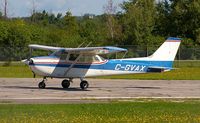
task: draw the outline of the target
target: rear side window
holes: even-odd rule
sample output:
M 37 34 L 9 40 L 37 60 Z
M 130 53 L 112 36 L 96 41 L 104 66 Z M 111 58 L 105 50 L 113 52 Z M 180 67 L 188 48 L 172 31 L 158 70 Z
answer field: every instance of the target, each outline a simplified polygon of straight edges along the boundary
M 83 57 L 82 55 L 78 61 L 79 62 L 88 63 L 97 62 L 101 61 L 98 59 L 98 57 L 90 55 L 83 55 Z

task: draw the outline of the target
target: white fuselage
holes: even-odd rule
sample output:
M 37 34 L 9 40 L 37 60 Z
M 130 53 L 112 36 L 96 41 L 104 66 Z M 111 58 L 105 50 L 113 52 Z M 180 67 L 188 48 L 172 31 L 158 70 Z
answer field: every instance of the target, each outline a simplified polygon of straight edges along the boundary
M 43 76 L 57 78 L 81 78 L 86 77 L 101 76 L 112 75 L 127 74 L 140 73 L 144 73 L 147 71 L 148 65 L 149 64 L 143 64 L 135 62 L 131 62 L 130 60 L 125 61 L 123 60 L 105 60 L 100 62 L 96 62 L 88 63 L 78 62 L 72 66 L 70 65 L 74 62 L 72 62 L 63 60 L 58 59 L 60 58 L 54 58 L 50 57 L 46 56 L 48 57 L 41 57 L 33 58 L 31 59 L 35 62 L 34 63 L 29 65 L 33 72 L 38 75 Z

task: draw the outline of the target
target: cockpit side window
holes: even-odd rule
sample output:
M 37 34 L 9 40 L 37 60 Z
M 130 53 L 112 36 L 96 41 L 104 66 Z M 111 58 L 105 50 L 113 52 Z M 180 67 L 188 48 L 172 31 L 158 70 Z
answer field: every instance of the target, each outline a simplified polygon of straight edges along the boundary
M 69 61 L 75 61 L 79 55 L 80 54 L 70 54 L 69 59 Z
M 89 62 L 89 63 L 93 62 L 93 56 L 85 56 L 85 62 Z
M 86 55 L 82 55 L 78 61 L 79 62 L 86 63 L 90 62 L 89 63 L 93 62 L 93 56 Z

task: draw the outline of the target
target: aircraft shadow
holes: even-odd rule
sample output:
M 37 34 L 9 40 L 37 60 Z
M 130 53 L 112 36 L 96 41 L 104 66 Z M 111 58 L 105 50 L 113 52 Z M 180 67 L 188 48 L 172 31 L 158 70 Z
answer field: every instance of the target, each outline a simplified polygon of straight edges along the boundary
M 133 88 L 138 89 L 161 89 L 161 87 L 152 87 L 144 86 L 142 87 L 88 87 L 91 88 L 128 88 L 126 89 L 131 88 L 132 88 L 135 89 Z
M 161 87 L 125 87 L 127 88 L 131 88 L 142 89 L 161 89 Z
M 47 87 L 44 89 L 40 89 L 37 87 L 32 87 L 18 86 L 2 86 L 5 88 L 10 88 L 23 89 L 28 89 L 41 90 L 52 90 L 65 91 L 91 91 L 89 90 L 83 90 L 80 88 L 67 88 L 67 89 L 55 87 Z
M 44 90 L 51 90 L 66 91 L 90 91 L 92 90 L 88 90 L 89 88 L 93 89 L 97 89 L 108 88 L 106 89 L 111 88 L 117 88 L 121 89 L 119 88 L 132 89 L 161 89 L 161 87 L 155 87 L 147 86 L 143 86 L 137 87 L 139 86 L 133 87 L 135 86 L 131 87 L 116 87 L 112 86 L 114 87 L 89 87 L 87 90 L 82 90 L 82 89 L 77 87 L 77 88 L 74 87 L 65 89 L 61 87 L 60 88 L 58 87 L 46 87 Z M 44 89 L 39 89 L 38 87 L 34 87 L 20 86 L 1 86 L 4 88 L 9 88 L 24 89 L 30 89 L 34 90 L 32 89 L 37 90 L 42 90 Z

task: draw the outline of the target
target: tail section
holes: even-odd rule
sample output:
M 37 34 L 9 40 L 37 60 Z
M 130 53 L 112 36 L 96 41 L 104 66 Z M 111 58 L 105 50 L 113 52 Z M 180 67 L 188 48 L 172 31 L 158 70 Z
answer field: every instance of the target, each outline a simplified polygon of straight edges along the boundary
M 169 37 L 158 49 L 153 55 L 152 55 L 148 57 L 152 60 L 163 61 L 174 61 L 176 55 L 180 45 L 181 41 L 181 39 L 179 38 Z
M 155 70 L 159 69 L 160 71 L 161 67 L 163 71 L 164 70 L 168 69 L 168 70 L 172 69 L 173 63 L 174 60 L 180 45 L 181 41 L 181 39 L 179 38 L 169 37 L 152 55 L 148 57 L 134 58 L 124 59 L 127 60 L 133 61 L 137 62 L 146 63 L 150 65 L 149 68 L 152 69 L 157 69 Z

